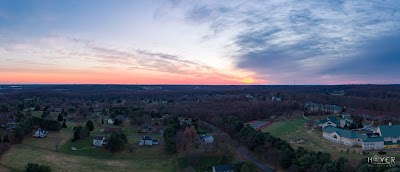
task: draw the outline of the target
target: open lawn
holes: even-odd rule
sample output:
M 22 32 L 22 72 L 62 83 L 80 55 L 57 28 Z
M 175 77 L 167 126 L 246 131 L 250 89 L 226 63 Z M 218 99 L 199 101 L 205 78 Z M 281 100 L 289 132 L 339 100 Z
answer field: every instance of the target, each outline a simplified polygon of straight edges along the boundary
M 287 141 L 290 142 L 293 147 L 304 147 L 309 150 L 327 152 L 331 154 L 335 158 L 342 156 L 347 158 L 353 162 L 353 164 L 357 164 L 361 159 L 366 158 L 372 155 L 376 155 L 378 151 L 368 151 L 371 153 L 368 155 L 360 155 L 361 149 L 360 147 L 350 147 L 343 145 L 337 144 L 329 141 L 322 138 L 322 131 L 318 130 L 312 130 L 305 127 L 306 120 L 301 117 L 294 117 L 296 118 L 285 119 L 275 122 L 262 130 L 262 132 L 267 132 L 274 136 L 278 137 Z M 400 154 L 398 151 L 394 151 L 384 150 L 389 153 L 385 156 L 396 156 L 397 159 L 400 158 Z M 353 154 L 353 150 L 356 150 L 355 154 Z M 349 149 L 349 153 L 347 153 L 347 149 Z

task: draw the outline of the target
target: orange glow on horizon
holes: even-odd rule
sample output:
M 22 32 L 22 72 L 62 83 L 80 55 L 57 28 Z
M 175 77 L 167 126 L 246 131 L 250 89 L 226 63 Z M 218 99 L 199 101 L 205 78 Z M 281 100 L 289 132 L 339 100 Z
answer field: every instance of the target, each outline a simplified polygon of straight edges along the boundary
M 241 80 L 234 80 L 230 78 L 204 77 L 199 77 L 195 78 L 188 76 L 183 76 L 170 74 L 145 72 L 135 71 L 136 72 L 128 71 L 93 71 L 71 72 L 62 72 L 58 71 L 50 72 L 39 72 L 35 71 L 31 72 L 25 71 L 4 71 L 0 73 L 0 84 L 200 84 L 223 85 L 238 84 L 236 85 L 249 84 L 253 84 L 257 82 L 252 78 L 245 78 Z

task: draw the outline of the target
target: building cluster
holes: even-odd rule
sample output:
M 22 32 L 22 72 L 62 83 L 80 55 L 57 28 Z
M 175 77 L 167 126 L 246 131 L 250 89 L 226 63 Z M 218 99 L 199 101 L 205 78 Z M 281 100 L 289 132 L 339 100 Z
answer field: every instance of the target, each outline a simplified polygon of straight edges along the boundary
M 327 118 L 317 122 L 317 125 L 323 129 L 323 138 L 332 142 L 349 146 L 360 146 L 364 150 L 372 150 L 392 148 L 400 148 L 400 125 L 393 125 L 390 122 L 388 125 L 378 126 L 374 131 L 370 131 L 361 129 L 357 130 L 349 130 L 343 127 L 352 121 L 345 119 L 341 119 L 339 120 L 332 116 L 327 117 Z

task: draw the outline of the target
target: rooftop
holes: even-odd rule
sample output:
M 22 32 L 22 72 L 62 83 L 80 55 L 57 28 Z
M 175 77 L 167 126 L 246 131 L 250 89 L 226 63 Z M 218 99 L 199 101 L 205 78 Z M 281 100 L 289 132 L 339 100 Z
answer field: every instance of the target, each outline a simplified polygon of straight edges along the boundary
M 390 125 L 386 125 L 384 126 L 379 126 L 380 131 L 382 135 L 382 137 L 396 137 L 400 136 L 400 125 L 394 125 L 388 126 Z

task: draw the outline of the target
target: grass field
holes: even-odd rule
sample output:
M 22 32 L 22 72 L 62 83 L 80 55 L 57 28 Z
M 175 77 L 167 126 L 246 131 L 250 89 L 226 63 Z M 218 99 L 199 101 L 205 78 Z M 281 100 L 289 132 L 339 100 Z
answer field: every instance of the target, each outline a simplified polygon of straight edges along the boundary
M 267 132 L 274 136 L 275 136 L 290 142 L 293 147 L 303 147 L 309 150 L 317 151 L 326 152 L 330 153 L 335 158 L 342 156 L 347 158 L 353 162 L 353 164 L 357 164 L 361 159 L 377 154 L 377 151 L 368 151 L 371 153 L 368 155 L 360 155 L 361 149 L 360 147 L 349 147 L 344 145 L 336 144 L 322 138 L 322 131 L 318 130 L 311 130 L 304 126 L 307 120 L 301 117 L 296 117 L 289 119 L 283 119 L 280 121 L 275 122 L 262 130 L 263 132 Z M 397 160 L 400 156 L 399 150 L 386 151 L 389 153 L 385 156 L 395 156 Z M 304 143 L 298 143 L 294 141 L 298 140 L 304 140 Z M 350 153 L 346 153 L 348 148 Z M 353 150 L 357 151 L 353 154 Z

